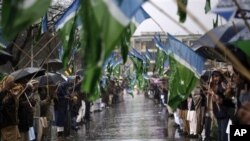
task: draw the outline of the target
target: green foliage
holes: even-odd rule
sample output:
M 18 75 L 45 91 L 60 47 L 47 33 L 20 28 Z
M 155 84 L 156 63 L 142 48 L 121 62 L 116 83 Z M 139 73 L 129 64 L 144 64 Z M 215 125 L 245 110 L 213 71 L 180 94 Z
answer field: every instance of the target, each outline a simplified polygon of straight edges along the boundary
M 27 0 L 4 0 L 3 2 L 1 16 L 1 25 L 3 28 L 4 35 L 9 39 L 13 39 L 16 35 L 27 28 L 33 24 L 42 17 L 47 10 L 50 4 L 51 0 L 35 0 L 30 6 L 26 7 L 24 5 L 26 1 L 27 4 Z
M 188 5 L 188 0 L 177 0 L 178 4 L 178 9 L 179 21 L 182 23 L 184 23 L 186 19 L 186 11 L 182 8 L 183 7 L 179 5 L 183 5 L 186 9 L 187 3 Z

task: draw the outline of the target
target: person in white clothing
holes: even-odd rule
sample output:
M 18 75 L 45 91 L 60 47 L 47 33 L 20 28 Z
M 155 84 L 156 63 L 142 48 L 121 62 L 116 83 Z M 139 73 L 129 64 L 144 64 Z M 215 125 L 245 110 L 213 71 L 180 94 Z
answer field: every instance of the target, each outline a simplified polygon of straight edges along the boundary
M 189 122 L 189 126 L 190 130 L 188 131 L 190 131 L 189 136 L 191 138 L 198 138 L 197 131 L 197 117 L 195 109 L 195 107 L 191 94 L 188 99 L 188 108 L 187 119 Z

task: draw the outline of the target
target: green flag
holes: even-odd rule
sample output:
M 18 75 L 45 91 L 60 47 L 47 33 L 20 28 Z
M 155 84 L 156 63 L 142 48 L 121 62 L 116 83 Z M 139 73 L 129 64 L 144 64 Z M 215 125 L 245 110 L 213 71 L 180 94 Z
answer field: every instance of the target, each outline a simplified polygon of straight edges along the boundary
M 211 4 L 210 0 L 206 0 L 205 6 L 204 10 L 205 8 L 205 13 L 208 13 L 211 9 Z
M 181 101 L 185 100 L 191 92 L 195 86 L 197 82 L 197 80 L 200 80 L 196 77 L 195 77 L 194 73 L 186 67 L 177 61 L 174 57 L 170 55 L 170 71 L 169 88 L 170 93 L 169 97 L 169 101 L 168 103 L 171 107 L 175 109 L 179 105 Z
M 51 0 L 4 0 L 2 5 L 1 18 L 1 24 L 5 36 L 10 39 L 14 38 L 18 33 L 24 30 L 29 26 L 30 26 L 40 19 L 46 12 L 50 4 Z
M 143 89 L 144 84 L 143 71 L 143 60 L 133 57 L 130 57 L 132 62 L 133 62 L 135 73 L 136 71 L 135 75 L 136 73 L 136 82 L 140 89 Z
M 157 50 L 155 63 L 155 67 L 154 71 L 156 71 L 161 77 L 163 74 L 164 68 L 164 64 L 167 58 L 167 57 L 166 53 L 161 50 L 158 48 Z
M 169 81 L 169 96 L 168 103 L 172 108 L 176 109 L 178 105 L 190 95 L 198 80 L 201 75 L 204 65 L 204 61 L 206 60 L 197 54 L 190 48 L 170 35 L 167 36 L 169 37 L 168 41 L 170 56 L 170 73 L 171 73 Z
M 81 13 L 84 13 L 83 17 L 83 28 L 84 42 L 82 43 L 83 53 L 84 58 L 86 62 L 87 67 L 86 76 L 87 76 L 83 84 L 83 88 L 86 92 L 90 92 L 94 90 L 94 87 L 97 83 L 101 75 L 101 67 L 104 62 L 119 43 L 120 42 L 124 32 L 126 32 L 126 28 L 129 24 L 133 16 L 139 7 L 143 4 L 144 0 L 86 0 L 81 2 L 83 7 Z M 122 46 L 124 50 L 127 51 L 126 46 Z M 93 73 L 89 70 L 96 71 Z M 125 55 L 123 56 L 126 60 Z
M 73 2 L 58 19 L 55 23 L 55 30 L 57 31 L 63 45 L 63 56 L 62 58 L 64 63 L 64 67 L 68 65 L 69 58 L 71 57 L 70 55 L 71 49 L 77 45 L 73 44 L 76 43 L 75 40 L 77 24 L 77 18 L 79 18 L 79 15 L 76 14 L 79 12 L 80 4 L 80 0 L 74 0 Z
M 155 43 L 155 45 L 157 48 L 157 53 L 155 63 L 154 72 L 157 71 L 157 72 L 161 77 L 163 74 L 164 68 L 164 64 L 167 58 L 167 49 L 165 45 L 161 42 L 160 36 L 157 37 L 156 35 L 153 39 Z
M 186 11 L 182 9 L 183 8 L 179 5 L 183 5 L 186 9 L 187 3 L 188 5 L 188 0 L 177 0 L 178 2 L 178 9 L 179 21 L 182 23 L 184 23 L 186 19 Z

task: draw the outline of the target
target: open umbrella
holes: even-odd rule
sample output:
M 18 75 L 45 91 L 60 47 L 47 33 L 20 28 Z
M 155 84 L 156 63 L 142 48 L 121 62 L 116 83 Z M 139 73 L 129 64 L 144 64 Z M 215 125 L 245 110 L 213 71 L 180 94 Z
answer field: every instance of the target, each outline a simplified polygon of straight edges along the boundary
M 39 82 L 39 86 L 41 87 L 49 85 L 50 86 L 54 86 L 60 84 L 61 82 L 65 82 L 66 81 L 66 77 L 59 73 L 46 73 L 46 74 L 39 77 L 37 79 Z
M 57 59 L 50 59 L 45 62 L 44 61 L 39 65 L 45 69 L 49 69 L 47 70 L 50 71 L 54 72 L 58 70 L 63 69 L 63 64 L 61 60 Z
M 0 48 L 0 65 L 2 65 L 6 63 L 10 60 L 11 60 L 12 56 L 11 54 L 7 52 Z
M 38 68 L 34 67 L 28 67 L 26 68 L 20 69 L 11 73 L 10 75 L 12 75 L 15 79 L 14 78 L 15 82 L 21 82 L 25 83 L 29 81 L 31 79 L 45 74 L 45 69 Z
M 244 23 L 245 22 L 239 21 L 234 23 L 230 23 L 223 25 L 219 26 L 211 30 L 205 34 L 200 38 L 194 42 L 192 46 L 193 50 L 194 50 L 204 57 L 210 59 L 215 59 L 218 61 L 224 61 L 223 57 L 216 46 L 216 44 L 219 41 L 225 44 L 229 42 L 232 38 L 240 32 L 246 27 Z M 217 39 L 216 43 L 210 38 L 210 35 L 212 35 L 216 37 Z

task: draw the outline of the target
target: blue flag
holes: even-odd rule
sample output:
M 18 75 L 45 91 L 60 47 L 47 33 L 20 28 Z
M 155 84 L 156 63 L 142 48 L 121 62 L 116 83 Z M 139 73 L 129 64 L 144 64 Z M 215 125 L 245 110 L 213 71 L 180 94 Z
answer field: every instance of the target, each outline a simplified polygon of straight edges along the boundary
M 133 24 L 134 22 L 137 28 L 144 20 L 145 20 L 149 18 L 150 18 L 149 14 L 145 11 L 143 7 L 141 6 L 137 11 L 135 15 L 134 14 Z

